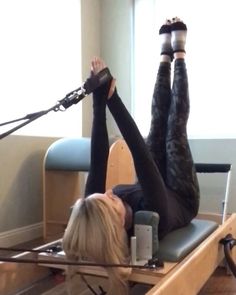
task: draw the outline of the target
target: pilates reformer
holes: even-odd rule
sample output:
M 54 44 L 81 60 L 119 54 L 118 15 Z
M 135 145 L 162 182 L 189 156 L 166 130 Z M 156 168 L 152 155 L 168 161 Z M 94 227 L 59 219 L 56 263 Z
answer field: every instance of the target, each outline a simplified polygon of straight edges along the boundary
M 236 236 L 236 214 L 227 215 L 227 211 L 231 164 L 196 164 L 196 172 L 213 172 L 228 173 L 225 197 L 222 216 L 214 214 L 201 214 L 186 227 L 170 233 L 158 244 L 158 258 L 164 261 L 164 267 L 159 267 L 152 269 L 133 268 L 130 281 L 138 283 L 150 285 L 150 290 L 145 294 L 149 295 L 158 294 L 178 294 L 185 295 L 197 294 L 219 264 L 226 258 L 234 275 L 234 263 L 232 258 L 235 254 L 233 248 L 235 241 L 232 236 Z M 38 265 L 31 266 L 27 264 L 20 265 L 16 263 L 0 263 L 0 272 L 6 272 L 6 281 L 11 281 L 11 271 L 12 276 L 25 268 L 30 270 L 34 269 L 37 278 L 50 271 L 51 268 L 60 269 L 66 269 L 64 252 L 60 249 L 60 238 L 66 225 L 70 207 L 79 193 L 79 186 L 78 171 L 89 171 L 89 161 L 90 139 L 62 139 L 57 141 L 49 148 L 45 157 L 44 166 L 44 239 L 52 241 L 31 252 L 23 253 L 17 256 L 18 259 L 38 259 Z M 109 159 L 107 184 L 109 188 L 118 183 L 132 183 L 135 179 L 132 157 L 124 140 L 117 140 L 111 145 Z M 79 265 L 78 272 L 86 275 L 106 277 L 106 271 L 104 267 L 91 265 Z M 56 212 L 52 212 L 53 205 L 57 204 L 58 196 L 56 200 L 52 198 L 58 191 L 66 197 L 71 194 L 71 199 L 65 203 L 59 204 L 62 208 L 54 208 Z M 55 219 L 62 214 L 60 210 L 64 212 L 63 220 Z M 0 294 L 5 286 L 0 284 Z M 121 165 L 125 165 L 126 169 L 120 169 Z M 49 254 L 47 249 L 54 249 Z M 22 285 L 20 280 L 18 286 Z

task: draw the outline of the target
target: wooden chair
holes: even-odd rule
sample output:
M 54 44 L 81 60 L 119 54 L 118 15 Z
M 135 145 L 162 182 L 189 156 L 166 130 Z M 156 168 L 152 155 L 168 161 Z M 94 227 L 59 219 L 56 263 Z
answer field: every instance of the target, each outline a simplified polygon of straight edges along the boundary
M 44 210 L 43 214 L 44 232 L 44 241 L 50 241 L 61 238 L 67 224 L 70 214 L 70 208 L 81 194 L 81 172 L 88 171 L 90 163 L 90 138 L 64 138 L 56 141 L 47 150 L 44 160 L 43 171 L 43 204 Z

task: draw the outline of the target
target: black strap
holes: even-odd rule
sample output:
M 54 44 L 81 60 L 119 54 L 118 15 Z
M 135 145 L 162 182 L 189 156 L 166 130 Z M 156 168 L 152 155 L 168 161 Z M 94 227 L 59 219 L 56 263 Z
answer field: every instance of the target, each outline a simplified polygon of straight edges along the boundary
M 98 294 L 91 286 L 87 281 L 83 275 L 79 275 L 81 276 L 81 278 L 88 288 L 94 295 L 106 295 L 106 293 L 100 285 L 99 284 L 99 289 L 101 292 L 102 293 Z
M 236 277 L 236 265 L 234 261 L 233 260 L 231 251 L 232 249 L 236 244 L 236 239 L 233 238 L 231 234 L 228 234 L 226 237 L 220 240 L 220 243 L 223 244 L 224 248 L 224 252 L 226 261 L 230 269 L 235 277 Z

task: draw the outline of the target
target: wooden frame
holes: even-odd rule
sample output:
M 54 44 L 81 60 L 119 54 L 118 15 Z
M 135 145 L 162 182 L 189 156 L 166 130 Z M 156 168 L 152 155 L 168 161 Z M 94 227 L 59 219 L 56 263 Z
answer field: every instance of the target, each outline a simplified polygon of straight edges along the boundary
M 227 219 L 225 223 L 221 225 L 206 239 L 196 248 L 180 262 L 176 263 L 166 262 L 164 268 L 159 270 L 145 270 L 133 269 L 130 279 L 130 281 L 152 285 L 152 289 L 145 294 L 148 295 L 196 295 L 216 269 L 222 262 L 224 258 L 223 247 L 220 243 L 220 240 L 230 233 L 234 236 L 236 236 L 236 214 L 234 213 Z M 84 266 L 82 267 L 78 267 L 78 272 L 88 275 L 106 277 L 106 270 L 99 267 L 88 267 Z M 63 255 L 50 255 L 41 253 L 38 259 L 48 259 L 49 261 L 53 259 L 59 260 L 63 260 Z M 66 269 L 66 267 L 55 265 L 56 268 Z M 209 217 L 209 219 L 216 219 L 215 215 Z M 221 218 L 219 216 L 219 222 L 221 222 Z M 44 266 L 48 267 L 49 265 L 45 264 Z
M 230 233 L 236 237 L 236 214 L 234 213 L 206 239 L 179 263 L 165 263 L 165 268 L 158 270 L 133 270 L 130 280 L 140 283 L 149 284 L 153 286 L 145 295 L 170 295 L 174 294 L 179 295 L 196 295 L 215 270 L 221 263 L 224 258 L 223 247 L 220 243 L 220 240 Z M 44 277 L 50 273 L 49 269 L 53 267 L 63 269 L 65 269 L 65 266 L 47 264 L 41 265 L 28 265 L 16 263 L 6 263 L 0 263 L 1 280 L 0 285 L 0 294 L 8 295 L 25 287 Z M 17 258 L 27 258 L 50 259 L 65 259 L 60 255 L 56 255 L 41 253 L 42 254 L 23 253 Z M 106 277 L 106 273 L 105 269 L 94 267 L 80 267 L 79 271 L 88 275 Z M 46 249 L 59 242 L 57 240 L 36 249 Z
M 28 287 L 34 283 L 46 277 L 51 273 L 49 268 L 42 267 L 37 264 L 32 264 L 0 262 L 0 294 L 11 295 L 20 291 Z M 20 254 L 12 257 L 22 259 L 37 259 L 37 253 L 25 252 Z M 42 250 L 46 249 L 55 243 L 55 241 L 50 244 L 46 244 L 35 249 Z
M 150 284 L 152 287 L 145 295 L 196 295 L 216 269 L 222 262 L 224 258 L 223 247 L 220 242 L 227 234 L 231 234 L 236 237 L 236 213 L 234 213 L 206 239 L 188 255 L 181 261 L 177 263 L 170 263 L 166 262 L 163 269 L 155 270 L 142 270 L 134 269 L 129 280 L 139 283 Z M 0 294 L 8 295 L 25 287 L 44 277 L 50 273 L 49 268 L 66 269 L 66 266 L 48 264 L 38 265 L 34 265 L 11 263 L 0 263 L 1 282 L 0 283 Z M 47 254 L 43 253 L 37 254 L 23 253 L 17 258 L 35 258 L 52 261 L 59 260 L 64 260 L 63 256 L 59 254 Z M 106 277 L 106 270 L 99 267 L 84 267 L 78 267 L 78 272 L 88 275 Z M 58 243 L 58 240 L 38 248 L 36 249 L 46 249 Z M 208 219 L 212 219 L 210 215 Z M 233 252 L 235 258 L 235 250 Z M 216 219 L 215 214 L 213 219 Z
M 107 170 L 106 189 L 110 189 L 116 185 L 119 184 L 131 184 L 135 182 L 136 177 L 134 165 L 132 156 L 130 151 L 126 143 L 123 139 L 118 139 L 111 145 L 109 154 Z
M 43 233 L 44 241 L 47 242 L 53 241 L 61 237 L 66 227 L 69 218 L 70 212 L 70 208 L 74 203 L 80 194 L 80 181 L 79 172 L 75 171 L 45 170 L 43 172 L 43 201 Z

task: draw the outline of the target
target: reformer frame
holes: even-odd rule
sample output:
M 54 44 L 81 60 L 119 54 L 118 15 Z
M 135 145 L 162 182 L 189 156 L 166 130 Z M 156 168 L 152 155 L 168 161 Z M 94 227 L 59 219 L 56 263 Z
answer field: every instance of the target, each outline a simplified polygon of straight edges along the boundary
M 164 269 L 154 270 L 133 270 L 130 280 L 139 283 L 150 284 L 152 287 L 145 295 L 154 295 L 159 294 L 170 295 L 174 294 L 178 295 L 196 295 L 224 258 L 223 246 L 219 243 L 229 234 L 236 237 L 236 214 L 227 215 L 227 209 L 229 186 L 229 177 L 228 177 L 226 189 L 226 197 L 223 215 L 223 219 L 218 215 L 214 214 L 202 215 L 198 217 L 200 218 L 213 220 L 219 223 L 218 228 L 190 253 L 179 262 L 166 262 Z M 7 295 L 24 287 L 28 284 L 30 284 L 47 275 L 52 267 L 65 269 L 65 266 L 52 265 L 44 263 L 43 265 L 33 265 L 2 262 L 0 265 L 0 272 L 4 274 L 3 279 L 0 284 L 0 293 Z M 119 171 L 119 163 L 116 162 L 121 152 L 127 156 L 125 163 L 132 166 L 132 160 L 130 163 L 130 156 L 128 148 L 124 142 L 121 140 L 111 147 L 111 151 L 108 168 L 108 171 L 112 171 L 112 178 L 108 178 L 108 187 L 110 187 L 119 181 L 119 176 L 114 179 L 115 170 Z M 79 267 L 79 272 L 89 275 L 106 277 L 106 272 L 103 268 L 95 267 L 84 267 Z M 32 257 L 40 259 L 44 258 L 50 260 L 65 259 L 58 254 L 55 255 L 35 254 L 25 252 L 16 257 L 32 258 Z M 54 245 L 60 241 L 60 239 L 44 245 L 38 249 L 45 249 Z M 134 180 L 135 174 L 131 172 L 128 177 L 128 183 Z M 201 163 L 195 166 L 199 172 L 203 167 Z M 217 166 L 210 164 L 207 168 L 211 170 Z M 233 256 L 235 256 L 235 251 L 233 248 Z M 220 166 L 225 169 L 230 167 Z M 12 285 L 13 278 L 15 284 Z M 121 180 L 124 184 L 124 179 Z M 30 273 L 30 276 L 26 275 Z

